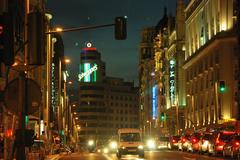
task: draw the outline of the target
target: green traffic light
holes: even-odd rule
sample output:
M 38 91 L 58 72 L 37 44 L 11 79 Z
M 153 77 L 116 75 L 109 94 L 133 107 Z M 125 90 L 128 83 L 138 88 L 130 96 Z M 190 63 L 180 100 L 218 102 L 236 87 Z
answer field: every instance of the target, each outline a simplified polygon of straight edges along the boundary
M 225 90 L 225 88 L 223 87 L 219 89 L 221 90 L 219 91 L 224 92 Z
M 225 83 L 225 81 L 220 81 L 219 84 L 219 90 L 221 93 L 225 92 L 226 88 Z

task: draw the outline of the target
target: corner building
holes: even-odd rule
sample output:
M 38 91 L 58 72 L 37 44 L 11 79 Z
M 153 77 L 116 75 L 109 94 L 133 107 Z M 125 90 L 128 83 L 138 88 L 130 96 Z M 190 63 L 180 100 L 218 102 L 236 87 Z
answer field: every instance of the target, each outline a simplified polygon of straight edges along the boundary
M 98 52 L 96 48 L 92 47 L 88 47 L 82 49 L 80 56 L 80 60 L 78 80 L 79 80 L 80 90 L 79 105 L 77 109 L 77 122 L 81 127 L 79 134 L 80 143 L 84 143 L 87 139 L 94 139 L 98 145 L 104 143 L 108 140 L 116 135 L 119 128 L 139 128 L 138 93 L 138 88 L 134 86 L 134 82 L 125 82 L 122 78 L 110 77 L 106 76 L 105 71 L 105 63 L 101 59 L 101 53 Z
M 206 1 L 198 0 L 191 0 L 185 9 L 186 21 L 185 19 L 186 29 L 186 44 L 185 61 L 183 66 L 186 76 L 186 98 L 187 106 L 185 112 L 185 120 L 186 118 L 185 128 L 201 128 L 215 126 L 219 124 L 227 124 L 235 121 L 238 115 L 239 101 L 239 44 L 237 38 L 236 25 L 237 15 L 236 0 L 210 0 Z M 221 93 L 219 90 L 219 82 L 224 80 L 226 88 L 225 92 Z

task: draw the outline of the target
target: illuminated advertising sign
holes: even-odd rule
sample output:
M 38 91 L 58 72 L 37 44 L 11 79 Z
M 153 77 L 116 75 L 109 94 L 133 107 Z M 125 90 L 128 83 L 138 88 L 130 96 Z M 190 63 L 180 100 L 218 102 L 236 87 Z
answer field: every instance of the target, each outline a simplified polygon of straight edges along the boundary
M 80 64 L 80 74 L 78 76 L 78 80 L 81 82 L 96 82 L 97 76 L 97 68 L 98 70 L 97 64 L 94 63 L 93 65 L 89 63 L 82 63 L 84 64 Z
M 158 102 L 158 89 L 157 85 L 156 85 L 152 87 L 152 118 L 155 119 L 157 118 L 157 114 Z
M 170 63 L 169 67 L 170 65 L 169 70 L 169 88 L 170 100 L 172 105 L 175 105 L 175 60 L 170 60 L 169 65 Z

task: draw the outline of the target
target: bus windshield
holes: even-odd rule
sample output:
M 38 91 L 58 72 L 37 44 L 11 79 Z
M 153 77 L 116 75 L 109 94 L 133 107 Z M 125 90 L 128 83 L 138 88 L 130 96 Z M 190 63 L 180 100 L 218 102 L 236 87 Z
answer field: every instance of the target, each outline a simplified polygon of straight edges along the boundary
M 134 142 L 141 141 L 140 136 L 140 134 L 138 133 L 121 133 L 120 137 L 120 141 L 123 142 Z

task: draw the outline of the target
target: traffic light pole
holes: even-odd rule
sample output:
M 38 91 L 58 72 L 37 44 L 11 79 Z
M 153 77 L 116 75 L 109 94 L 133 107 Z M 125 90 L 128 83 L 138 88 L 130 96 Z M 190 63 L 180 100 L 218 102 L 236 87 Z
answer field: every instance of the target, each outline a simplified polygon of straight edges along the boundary
M 15 145 L 17 149 L 16 156 L 16 160 L 24 160 L 26 159 L 25 150 L 25 132 L 26 124 L 25 119 L 27 108 L 27 98 L 26 94 L 27 90 L 26 85 L 27 87 L 26 75 L 23 70 L 19 74 L 19 100 L 18 98 L 19 106 L 17 107 L 21 108 L 19 114 L 19 128 L 21 135 L 20 133 L 19 139 L 18 139 L 15 141 L 16 145 Z M 21 96 L 22 95 L 24 96 Z

